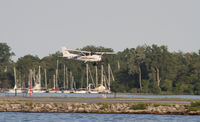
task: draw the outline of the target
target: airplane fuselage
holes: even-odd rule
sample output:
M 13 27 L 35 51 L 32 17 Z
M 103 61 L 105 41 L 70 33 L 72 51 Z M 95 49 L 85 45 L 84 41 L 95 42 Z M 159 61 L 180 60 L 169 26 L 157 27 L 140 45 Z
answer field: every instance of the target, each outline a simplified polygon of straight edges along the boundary
M 78 60 L 86 62 L 98 62 L 102 60 L 102 56 L 100 55 L 86 55 L 88 56 L 84 55 L 71 54 L 67 54 L 69 55 L 63 56 L 69 59 Z

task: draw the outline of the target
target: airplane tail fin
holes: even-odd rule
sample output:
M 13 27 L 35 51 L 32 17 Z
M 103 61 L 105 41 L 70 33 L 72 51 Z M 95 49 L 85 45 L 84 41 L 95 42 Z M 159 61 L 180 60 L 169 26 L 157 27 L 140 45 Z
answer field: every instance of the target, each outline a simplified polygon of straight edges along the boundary
M 63 57 L 67 57 L 70 53 L 67 49 L 67 48 L 63 46 L 64 47 L 61 47 L 63 55 Z

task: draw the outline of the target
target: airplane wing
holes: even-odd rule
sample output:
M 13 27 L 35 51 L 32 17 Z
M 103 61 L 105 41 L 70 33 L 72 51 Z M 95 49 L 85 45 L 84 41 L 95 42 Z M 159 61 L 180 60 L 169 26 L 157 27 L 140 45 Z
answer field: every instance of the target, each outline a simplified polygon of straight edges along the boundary
M 85 54 L 95 54 L 99 55 L 108 54 L 116 54 L 113 52 L 98 52 L 88 51 L 74 50 L 68 49 L 69 52 L 80 53 L 84 55 Z
M 93 52 L 96 54 L 101 54 L 99 55 L 108 54 L 108 55 L 111 54 L 117 54 L 113 52 Z
M 91 53 L 90 51 L 84 51 L 78 50 L 66 49 L 71 53 L 84 55 Z
M 77 50 L 67 49 L 67 51 L 71 52 L 69 53 L 83 54 L 81 55 L 92 54 L 100 55 L 107 54 L 116 54 L 113 52 L 99 52 L 87 51 Z
M 74 52 L 81 53 L 92 53 L 90 51 L 86 51 L 76 50 L 66 49 L 70 52 Z

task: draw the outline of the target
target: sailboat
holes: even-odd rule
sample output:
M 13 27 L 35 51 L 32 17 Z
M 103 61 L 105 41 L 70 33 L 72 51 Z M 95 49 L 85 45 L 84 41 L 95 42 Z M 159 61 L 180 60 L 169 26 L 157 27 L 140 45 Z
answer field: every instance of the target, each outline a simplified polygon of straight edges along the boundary
M 33 93 L 46 93 L 46 90 L 41 89 L 41 78 L 40 69 L 40 65 L 39 68 L 38 74 L 35 81 L 35 85 L 32 90 Z M 32 72 L 30 72 L 31 74 L 32 76 Z M 32 78 L 33 77 L 29 78 L 32 79 Z
M 16 68 L 14 66 L 14 76 L 15 84 L 13 89 L 9 89 L 8 92 L 9 93 L 23 93 L 25 91 L 20 88 L 18 88 L 18 84 L 16 76 Z

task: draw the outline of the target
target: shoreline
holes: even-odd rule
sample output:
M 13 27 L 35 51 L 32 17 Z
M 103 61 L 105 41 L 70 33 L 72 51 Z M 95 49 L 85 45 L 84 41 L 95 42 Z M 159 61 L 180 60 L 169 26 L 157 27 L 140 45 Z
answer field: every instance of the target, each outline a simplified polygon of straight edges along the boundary
M 96 98 L 46 98 L 38 97 L 40 98 L 26 97 L 0 97 L 0 112 L 19 112 L 42 113 L 88 113 L 111 114 L 156 114 L 165 115 L 163 114 L 170 115 L 200 115 L 200 109 L 196 109 L 195 107 L 192 108 L 190 103 L 195 101 L 188 100 L 184 100 L 180 99 L 181 100 L 165 99 L 148 99 L 140 98 L 142 99 L 135 98 L 129 99 L 117 98 L 113 99 L 109 98 L 108 99 Z M 196 107 L 199 108 L 199 106 Z
M 130 107 L 139 105 L 141 104 L 127 104 L 121 103 L 113 104 L 97 103 L 99 104 L 81 103 L 35 103 L 28 102 L 24 103 L 8 103 L 0 104 L 0 112 L 16 112 L 35 113 L 88 113 L 107 114 L 149 114 L 168 115 L 200 115 L 200 111 L 188 111 L 188 109 L 189 105 L 181 105 L 177 104 L 171 105 L 148 104 L 146 108 L 144 110 L 143 108 L 135 110 Z

